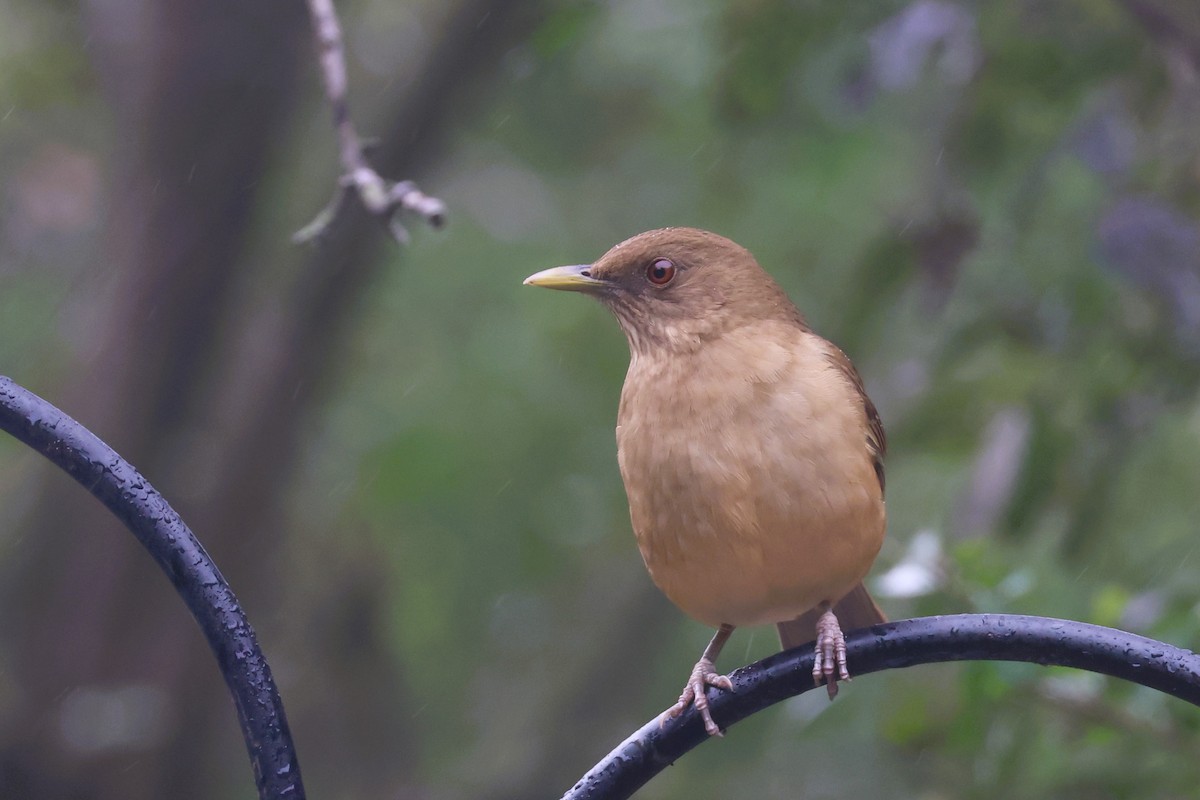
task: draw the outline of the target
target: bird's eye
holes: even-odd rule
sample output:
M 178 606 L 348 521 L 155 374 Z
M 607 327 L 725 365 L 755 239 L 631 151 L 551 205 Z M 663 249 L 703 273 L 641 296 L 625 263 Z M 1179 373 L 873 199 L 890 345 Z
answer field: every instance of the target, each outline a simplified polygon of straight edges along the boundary
M 670 259 L 658 258 L 646 267 L 646 278 L 652 284 L 660 287 L 665 286 L 673 280 L 677 271 L 676 267 Z

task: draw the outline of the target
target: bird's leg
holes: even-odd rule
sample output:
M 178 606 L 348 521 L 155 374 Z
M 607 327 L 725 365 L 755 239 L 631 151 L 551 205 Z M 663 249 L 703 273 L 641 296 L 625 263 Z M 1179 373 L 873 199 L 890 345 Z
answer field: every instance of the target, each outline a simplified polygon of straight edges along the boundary
M 733 686 L 729 678 L 716 672 L 715 661 L 734 629 L 732 625 L 722 624 L 693 668 L 678 702 L 663 713 L 662 722 L 681 715 L 690 705 L 694 705 L 704 721 L 705 728 L 709 735 L 718 736 L 722 735 L 720 728 L 712 718 L 706 693 L 708 685 L 733 692 Z
M 845 637 L 832 608 L 827 606 L 817 621 L 814 664 L 812 672 L 815 684 L 826 683 L 829 696 L 831 700 L 837 695 L 838 689 L 837 680 L 851 680 L 847 665 Z

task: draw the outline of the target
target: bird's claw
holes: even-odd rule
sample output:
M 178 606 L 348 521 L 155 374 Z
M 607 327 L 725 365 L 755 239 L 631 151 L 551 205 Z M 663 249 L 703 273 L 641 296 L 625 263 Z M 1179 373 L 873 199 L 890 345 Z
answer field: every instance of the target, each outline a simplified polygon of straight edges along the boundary
M 704 722 L 705 729 L 710 736 L 723 736 L 722 732 L 712 717 L 706 692 L 708 685 L 733 692 L 733 685 L 729 677 L 716 672 L 713 663 L 709 659 L 701 658 L 694 667 L 678 702 L 664 712 L 660 720 L 660 726 L 670 719 L 678 717 L 690 706 L 694 706 Z
M 814 662 L 812 673 L 815 685 L 826 684 L 830 700 L 838 694 L 838 680 L 850 681 L 847 661 L 845 637 L 836 617 L 831 610 L 827 610 L 819 618 L 816 625 L 817 633 Z

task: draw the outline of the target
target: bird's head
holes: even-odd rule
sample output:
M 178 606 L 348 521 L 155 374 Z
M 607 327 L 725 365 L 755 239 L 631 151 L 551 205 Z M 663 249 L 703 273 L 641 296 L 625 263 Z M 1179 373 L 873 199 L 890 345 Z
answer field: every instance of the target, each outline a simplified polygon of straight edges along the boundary
M 798 312 L 783 292 L 746 249 L 717 234 L 693 228 L 667 228 L 642 233 L 615 246 L 592 264 L 557 267 L 531 275 L 523 283 L 548 288 L 583 292 L 595 296 L 613 312 L 626 335 L 634 354 L 694 349 L 707 341 L 752 322 L 775 319 L 803 324 Z

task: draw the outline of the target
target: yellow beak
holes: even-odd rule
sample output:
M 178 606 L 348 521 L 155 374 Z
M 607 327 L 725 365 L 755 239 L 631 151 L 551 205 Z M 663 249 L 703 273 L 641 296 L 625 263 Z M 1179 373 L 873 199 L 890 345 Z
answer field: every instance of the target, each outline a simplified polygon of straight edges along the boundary
M 538 272 L 526 278 L 523 283 L 528 285 L 560 290 L 589 292 L 607 286 L 607 282 L 593 278 L 589 272 L 591 265 L 574 265 L 557 267 Z

